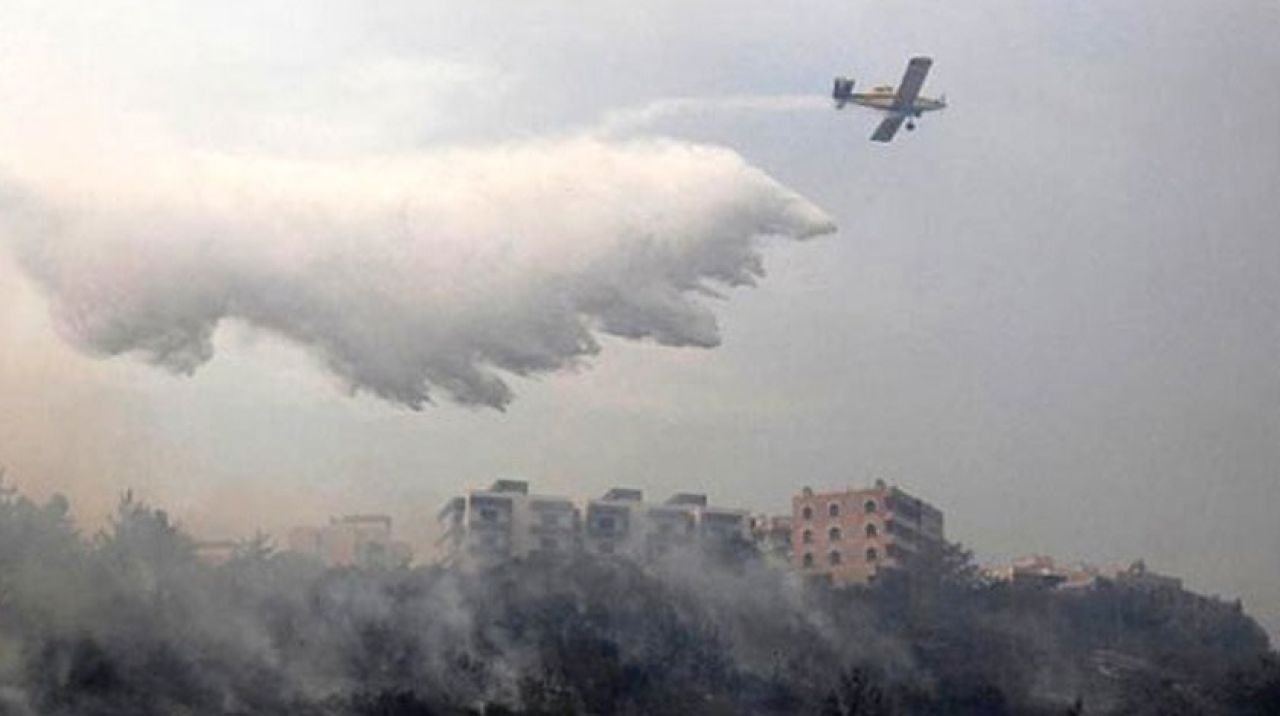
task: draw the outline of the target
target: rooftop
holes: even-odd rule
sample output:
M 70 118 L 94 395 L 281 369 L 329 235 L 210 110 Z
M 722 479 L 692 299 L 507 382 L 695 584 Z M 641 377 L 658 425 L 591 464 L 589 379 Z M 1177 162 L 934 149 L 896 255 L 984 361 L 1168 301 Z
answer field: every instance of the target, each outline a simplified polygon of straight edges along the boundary
M 707 507 L 707 495 L 700 493 L 677 493 L 668 499 L 665 504 L 670 505 L 687 505 L 701 507 Z
M 489 489 L 490 492 L 528 494 L 528 482 L 521 480 L 499 479 L 494 482 Z
M 608 490 L 604 495 L 602 499 L 616 501 L 639 502 L 643 502 L 643 491 L 639 489 L 615 487 Z

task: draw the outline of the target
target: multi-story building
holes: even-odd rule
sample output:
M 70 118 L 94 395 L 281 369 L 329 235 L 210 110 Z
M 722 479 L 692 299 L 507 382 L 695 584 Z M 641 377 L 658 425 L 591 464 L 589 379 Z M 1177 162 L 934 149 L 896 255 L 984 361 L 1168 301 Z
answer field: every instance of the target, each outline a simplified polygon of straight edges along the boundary
M 500 479 L 486 490 L 472 490 L 449 501 L 437 514 L 443 528 L 439 542 L 443 563 L 493 564 L 509 559 L 582 550 L 596 554 L 617 554 L 646 559 L 662 555 L 684 544 L 726 542 L 737 538 L 747 542 L 751 537 L 748 511 L 709 506 L 705 494 L 681 493 L 660 504 L 645 502 L 642 490 L 627 488 L 611 488 L 600 498 L 587 501 L 583 515 L 568 497 L 530 495 L 527 482 Z
M 392 519 L 386 515 L 363 515 L 357 514 L 331 518 L 330 524 L 320 527 L 298 527 L 291 531 L 288 538 L 289 549 L 294 552 L 311 556 L 319 559 L 329 566 L 389 567 L 408 565 L 413 554 L 407 543 L 392 538 Z
M 761 553 L 776 563 L 789 565 L 793 561 L 792 552 L 793 525 L 791 516 L 778 516 L 758 515 L 753 519 L 752 528 L 755 541 Z
M 704 506 L 698 513 L 699 536 L 705 542 L 729 543 L 734 542 L 749 542 L 751 538 L 751 525 L 749 511 L 741 509 L 710 506 Z
M 645 519 L 641 523 L 644 530 L 644 555 L 648 557 L 659 556 L 693 543 L 698 534 L 698 519 L 697 506 L 674 498 L 663 504 L 648 506 L 644 514 Z
M 836 583 L 866 583 L 885 570 L 908 567 L 913 557 L 923 550 L 941 545 L 944 539 L 942 513 L 931 505 L 877 479 L 872 488 L 819 493 L 807 488 L 793 498 L 792 531 L 792 563 L 801 573 L 826 576 Z
M 445 529 L 439 543 L 444 549 L 444 562 L 449 563 L 491 564 L 513 558 L 525 558 L 536 555 L 548 556 L 574 551 L 578 548 L 579 511 L 567 497 L 529 494 L 527 481 L 498 480 L 487 489 L 470 491 L 449 501 L 437 515 Z
M 706 495 L 697 493 L 679 493 L 660 504 L 645 503 L 642 491 L 628 488 L 612 488 L 603 497 L 588 502 L 584 544 L 589 551 L 599 554 L 625 554 L 636 557 L 652 558 L 669 552 L 677 547 L 699 541 L 703 544 L 750 538 L 749 512 L 742 510 L 709 506 Z
M 587 501 L 583 545 L 588 551 L 599 554 L 639 554 L 643 549 L 647 523 L 646 519 L 649 506 L 644 502 L 642 490 L 626 488 L 613 488 L 606 492 L 600 499 Z
M 696 495 L 677 495 L 662 504 L 646 503 L 641 490 L 629 488 L 612 488 L 600 498 L 588 501 L 586 509 L 587 514 L 584 535 L 584 545 L 588 551 L 598 554 L 622 554 L 634 557 L 653 557 L 667 552 L 680 545 L 691 543 L 697 535 L 698 510 L 705 505 L 705 497 Z

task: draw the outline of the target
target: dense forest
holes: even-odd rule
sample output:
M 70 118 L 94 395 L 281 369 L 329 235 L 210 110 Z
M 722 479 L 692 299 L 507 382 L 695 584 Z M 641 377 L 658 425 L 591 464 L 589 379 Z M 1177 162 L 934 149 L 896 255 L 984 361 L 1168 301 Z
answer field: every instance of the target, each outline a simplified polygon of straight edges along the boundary
M 1280 662 L 1263 632 L 1239 605 L 1182 591 L 1109 584 L 1071 592 L 988 583 L 957 545 L 928 557 L 915 574 L 852 590 L 807 583 L 765 561 L 749 545 L 678 555 L 650 565 L 584 556 L 569 560 L 513 563 L 475 575 L 432 567 L 375 570 L 331 569 L 274 548 L 264 536 L 245 541 L 230 562 L 214 566 L 195 558 L 195 543 L 162 511 L 125 496 L 109 526 L 93 536 L 78 533 L 61 496 L 41 505 L 10 490 L 0 493 L 0 715 L 127 714 L 722 714 L 1280 714 Z

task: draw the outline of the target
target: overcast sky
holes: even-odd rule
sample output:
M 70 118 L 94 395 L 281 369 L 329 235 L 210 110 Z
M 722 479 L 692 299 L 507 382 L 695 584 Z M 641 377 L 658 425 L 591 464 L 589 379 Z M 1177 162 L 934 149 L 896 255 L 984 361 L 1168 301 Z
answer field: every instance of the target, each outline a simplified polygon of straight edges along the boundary
M 582 181 L 615 184 L 609 151 L 658 137 L 731 149 L 695 171 L 757 186 L 753 166 L 779 183 L 767 196 L 796 192 L 827 214 L 839 230 L 806 242 L 764 242 L 764 279 L 692 301 L 718 316 L 718 348 L 678 347 L 598 335 L 601 350 L 567 369 L 501 376 L 515 397 L 504 411 L 440 401 L 419 413 L 372 395 L 295 339 L 232 314 L 213 335 L 212 357 L 189 376 L 155 368 L 136 355 L 97 356 L 50 315 L 57 290 L 21 267 L 16 237 L 0 259 L 0 461 L 28 493 L 67 492 L 87 524 L 102 519 L 118 492 L 131 486 L 203 536 L 224 537 L 357 511 L 389 511 L 411 536 L 427 536 L 437 506 L 455 491 L 500 477 L 527 477 L 539 491 L 590 497 L 613 485 L 639 486 L 658 499 L 677 490 L 705 490 L 714 502 L 782 513 L 800 487 L 835 488 L 883 477 L 940 506 L 950 535 L 989 562 L 1035 552 L 1102 563 L 1144 558 L 1152 568 L 1184 577 L 1192 588 L 1235 598 L 1280 634 L 1280 134 L 1280 6 L 1271 1 L 1133 0 L 1126 2 L 526 2 L 92 3 L 0 2 L 0 210 L 13 215 L 50 185 L 70 185 L 104 217 L 116 204 L 101 187 L 159 182 L 170 174 L 134 171 L 135 157 L 210 156 L 320 163 L 339 170 L 359 157 L 480 156 L 540 145 L 554 164 L 562 147 L 588 136 L 606 164 Z M 936 58 L 925 94 L 946 92 L 951 106 L 885 146 L 866 141 L 878 118 L 866 109 L 833 110 L 825 99 L 833 74 L 852 74 L 862 86 L 896 82 L 912 53 Z M 509 230 L 532 241 L 561 233 L 551 219 L 524 212 Z M 637 208 L 666 218 L 666 194 L 638 192 Z M 742 192 L 706 180 L 705 192 L 736 206 Z M 636 167 L 664 171 L 661 152 Z M 152 259 L 143 244 L 133 260 L 144 269 Z

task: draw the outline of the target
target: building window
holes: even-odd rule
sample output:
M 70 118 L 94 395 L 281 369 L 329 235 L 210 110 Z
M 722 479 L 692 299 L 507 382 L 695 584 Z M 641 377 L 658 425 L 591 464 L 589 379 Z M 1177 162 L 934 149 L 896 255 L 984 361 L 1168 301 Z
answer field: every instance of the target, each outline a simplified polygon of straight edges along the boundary
M 498 511 L 490 507 L 480 507 L 480 519 L 486 522 L 498 522 Z
M 829 553 L 828 558 L 830 565 L 835 566 L 841 564 L 841 555 L 839 551 L 834 550 Z
M 876 562 L 878 558 L 878 554 L 876 548 L 868 548 L 865 554 L 867 562 Z
M 814 564 L 814 559 L 812 554 L 806 553 L 803 557 L 803 566 L 806 568 L 812 568 Z
M 866 537 L 871 538 L 877 537 L 878 533 L 877 526 L 873 523 L 868 523 L 865 528 L 865 533 Z
M 802 510 L 802 515 L 803 519 L 808 520 L 812 519 L 812 508 L 806 505 Z
M 802 540 L 804 544 L 813 544 L 813 532 L 807 529 L 803 531 Z
M 838 503 L 831 503 L 828 507 L 829 516 L 834 517 L 839 516 L 839 507 Z
M 864 511 L 868 514 L 874 514 L 877 510 L 877 506 L 875 500 L 867 500 L 864 505 Z
M 544 526 L 553 527 L 560 525 L 559 515 L 552 512 L 543 512 L 540 517 L 541 522 Z
M 597 525 L 600 530 L 610 532 L 614 530 L 616 525 L 614 518 L 610 516 L 602 516 L 597 519 Z
M 835 542 L 841 540 L 841 531 L 839 527 L 831 527 L 828 534 L 829 538 L 829 541 Z

